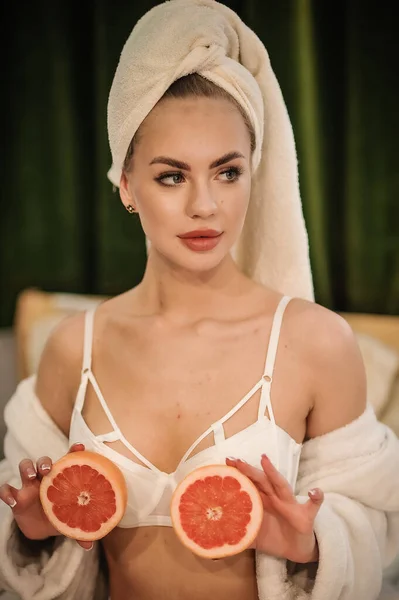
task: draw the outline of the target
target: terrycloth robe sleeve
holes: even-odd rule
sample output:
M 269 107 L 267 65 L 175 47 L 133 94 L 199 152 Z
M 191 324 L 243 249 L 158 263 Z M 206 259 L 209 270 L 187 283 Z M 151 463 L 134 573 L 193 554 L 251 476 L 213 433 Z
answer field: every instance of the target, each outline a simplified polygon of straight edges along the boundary
M 307 491 L 317 486 L 324 491 L 325 500 L 315 520 L 315 531 L 319 546 L 319 563 L 311 565 L 294 565 L 286 561 L 258 554 L 257 561 L 259 596 L 261 600 L 377 600 L 381 588 L 383 569 L 389 565 L 399 550 L 399 440 L 389 428 L 378 422 L 372 409 L 370 405 L 358 419 L 344 427 L 306 442 L 302 449 L 296 492 L 300 500 L 307 501 Z
M 102 600 L 107 597 L 104 582 L 99 569 L 99 545 L 95 544 L 93 550 L 86 552 L 74 541 L 61 536 L 44 541 L 36 542 L 24 539 L 14 521 L 11 509 L 0 501 L 0 589 L 14 591 L 24 600 Z M 21 383 L 7 405 L 4 413 L 7 429 L 4 446 L 5 458 L 0 464 L 0 484 L 7 482 L 19 489 L 20 483 L 18 464 L 24 458 L 30 458 L 34 461 L 45 455 L 49 455 L 55 461 L 68 451 L 68 440 L 58 428 L 43 408 L 34 393 L 34 376 Z

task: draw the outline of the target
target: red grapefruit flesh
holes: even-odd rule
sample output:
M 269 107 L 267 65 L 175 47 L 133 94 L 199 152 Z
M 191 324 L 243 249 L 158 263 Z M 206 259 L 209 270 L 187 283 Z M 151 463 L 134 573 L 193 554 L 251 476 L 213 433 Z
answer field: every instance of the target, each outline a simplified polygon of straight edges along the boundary
M 194 553 L 202 557 L 212 559 L 225 557 L 237 554 L 248 548 L 257 536 L 263 519 L 263 505 L 258 491 L 252 482 L 235 468 L 225 465 L 210 465 L 194 470 L 177 487 L 171 500 L 171 516 L 174 529 L 181 542 Z
M 125 512 L 127 500 L 127 491 L 124 478 L 120 470 L 108 459 L 96 453 L 88 451 L 70 452 L 54 464 L 49 474 L 43 477 L 40 486 L 40 498 L 45 514 L 53 526 L 64 536 L 83 541 L 94 541 L 102 538 L 110 532 L 121 520 Z

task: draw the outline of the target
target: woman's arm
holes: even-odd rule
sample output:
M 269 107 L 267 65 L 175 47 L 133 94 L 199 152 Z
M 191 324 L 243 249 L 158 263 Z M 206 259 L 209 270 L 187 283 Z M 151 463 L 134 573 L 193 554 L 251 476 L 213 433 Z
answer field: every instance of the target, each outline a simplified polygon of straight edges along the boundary
M 307 359 L 312 366 L 313 381 L 310 382 L 313 400 L 313 407 L 308 416 L 306 432 L 306 439 L 315 438 L 344 426 L 358 417 L 364 412 L 367 402 L 366 376 L 362 357 L 353 332 L 348 323 L 338 315 L 320 306 L 307 304 L 298 320 L 306 343 L 306 349 Z
M 313 331 L 306 349 L 314 366 L 312 388 L 314 392 L 313 407 L 307 419 L 307 440 L 302 453 L 297 492 L 304 497 L 309 488 L 317 486 L 324 490 L 325 500 L 315 520 L 315 528 L 319 549 L 319 566 L 317 572 L 310 565 L 307 571 L 315 576 L 310 598 L 322 597 L 326 600 L 375 600 L 379 593 L 383 568 L 393 557 L 399 546 L 399 442 L 392 432 L 377 422 L 370 405 L 367 412 L 367 395 L 365 371 L 361 355 L 351 328 L 341 317 L 316 305 L 304 308 L 300 326 L 304 331 Z
M 309 414 L 307 432 L 308 439 L 303 445 L 295 496 L 288 484 L 269 462 L 262 461 L 263 472 L 237 461 L 236 466 L 256 483 L 264 501 L 265 513 L 262 539 L 256 540 L 259 594 L 261 598 L 280 597 L 289 600 L 376 600 L 380 591 L 383 567 L 392 560 L 399 546 L 399 442 L 393 432 L 377 421 L 371 406 L 367 406 L 364 370 L 360 354 L 351 331 L 342 319 L 320 307 L 299 303 L 299 314 L 295 332 L 300 360 L 311 361 L 312 409 Z M 307 551 L 309 565 L 304 561 L 302 551 L 315 534 L 318 544 L 318 564 L 313 562 L 315 555 Z M 325 493 L 321 505 L 310 501 L 308 495 L 313 488 Z M 281 558 L 291 559 L 282 565 Z
M 56 460 L 68 451 L 68 434 L 73 402 L 73 395 L 79 383 L 83 338 L 82 319 L 66 319 L 51 336 L 43 353 L 35 386 L 33 377 L 20 384 L 5 409 L 5 417 L 7 428 L 5 443 L 5 459 L 0 466 L 0 484 L 8 482 L 19 489 L 20 481 L 17 464 L 24 458 L 29 458 L 35 463 L 39 457 L 47 455 Z M 101 584 L 105 595 L 104 583 L 98 576 L 98 547 L 87 553 L 72 540 L 60 537 L 40 542 L 27 541 L 17 528 L 10 508 L 4 503 L 0 503 L 0 588 L 16 591 L 22 599 L 34 600 L 45 595 L 47 599 L 70 600 L 77 598 L 92 600 L 94 596 L 94 587 Z
M 62 321 L 49 337 L 42 354 L 38 370 L 35 387 L 35 393 L 46 412 L 67 438 L 69 434 L 71 416 L 74 402 L 80 381 L 83 356 L 83 346 L 84 316 L 82 312 Z

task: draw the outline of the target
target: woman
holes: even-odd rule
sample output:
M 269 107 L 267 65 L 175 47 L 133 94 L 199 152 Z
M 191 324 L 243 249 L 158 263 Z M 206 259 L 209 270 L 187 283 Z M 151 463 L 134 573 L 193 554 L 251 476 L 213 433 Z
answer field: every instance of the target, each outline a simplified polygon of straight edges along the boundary
M 347 532 L 343 547 L 351 546 L 351 521 L 342 517 L 353 491 L 349 488 L 335 514 L 333 498 L 324 506 L 323 491 L 341 494 L 340 485 L 309 489 L 306 501 L 295 496 L 301 451 L 318 440 L 339 440 L 346 426 L 355 428 L 366 423 L 386 441 L 381 464 L 387 473 L 395 472 L 394 439 L 367 414 L 363 363 L 349 327 L 336 315 L 312 302 L 305 240 L 296 185 L 295 157 L 282 102 L 275 96 L 279 109 L 267 109 L 267 91 L 251 75 L 219 62 L 220 47 L 202 41 L 205 63 L 186 41 L 197 38 L 194 25 L 198 22 L 211 37 L 221 23 L 231 50 L 233 32 L 239 37 L 242 62 L 255 38 L 231 11 L 210 1 L 175 1 L 155 8 L 139 22 L 125 46 L 110 95 L 109 130 L 114 163 L 108 176 L 118 186 L 125 209 L 138 215 L 150 246 L 144 279 L 137 287 L 100 305 L 97 309 L 65 320 L 51 336 L 30 393 L 58 429 L 54 436 L 78 450 L 82 446 L 105 454 L 123 470 L 129 489 L 129 504 L 123 521 L 102 542 L 108 568 L 110 596 L 117 600 L 168 598 L 236 600 L 279 597 L 295 598 L 300 588 L 304 597 L 364 600 L 377 597 L 381 564 L 375 566 L 376 581 L 358 584 L 359 547 L 352 547 L 335 580 L 327 582 L 325 575 L 334 559 L 326 555 L 329 528 Z M 177 482 L 199 465 L 225 461 L 250 477 L 260 489 L 264 505 L 264 522 L 253 547 L 235 557 L 215 562 L 198 559 L 179 543 L 170 524 L 169 501 Z M 27 548 L 33 540 L 42 544 L 40 577 L 49 590 L 50 568 L 43 577 L 43 556 L 50 551 L 55 557 L 62 543 L 41 510 L 38 495 L 39 479 L 49 471 L 57 450 L 49 445 L 45 455 L 25 458 L 18 464 L 22 483 L 18 488 L 6 483 L 0 489 L 0 497 L 10 508 L 19 546 Z M 354 519 L 369 538 L 374 558 L 387 538 L 388 511 L 399 510 L 398 483 L 384 482 L 380 501 L 370 504 L 372 516 L 365 518 L 367 500 Z M 275 223 L 274 264 L 251 265 L 251 251 L 267 257 L 262 239 L 249 247 L 248 222 L 263 211 Z M 163 17 L 171 27 L 181 24 L 180 41 L 191 61 L 203 61 L 196 71 L 179 55 L 178 64 L 185 63 L 183 72 L 165 73 L 165 65 L 177 47 L 166 49 L 155 26 Z M 91 565 L 81 577 L 70 579 L 46 598 L 93 598 L 93 563 L 77 553 L 79 565 Z M 286 150 L 287 178 L 293 185 L 276 184 L 277 144 Z M 287 252 L 279 219 L 287 208 L 284 230 L 293 249 Z M 139 111 L 131 93 L 139 87 L 142 100 Z M 153 73 L 149 69 L 154 51 L 159 53 Z M 256 38 L 257 57 L 264 58 L 259 42 Z M 160 84 L 155 71 L 171 82 Z M 285 586 L 282 568 L 293 583 Z M 167 26 L 164 39 L 175 39 Z M 348 480 L 356 479 L 353 462 Z M 141 80 L 153 96 L 150 103 Z M 318 519 L 329 524 L 318 531 Z M 23 597 L 36 598 L 22 589 Z M 140 51 L 147 55 L 140 65 Z M 90 550 L 89 542 L 77 543 Z M 345 522 L 337 525 L 337 513 Z

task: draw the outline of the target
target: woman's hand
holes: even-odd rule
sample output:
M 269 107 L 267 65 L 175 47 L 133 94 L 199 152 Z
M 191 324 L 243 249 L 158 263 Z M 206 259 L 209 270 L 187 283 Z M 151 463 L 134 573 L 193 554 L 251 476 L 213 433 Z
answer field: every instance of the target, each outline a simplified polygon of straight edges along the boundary
M 24 459 L 19 464 L 19 468 L 21 479 L 21 489 L 17 489 L 9 484 L 5 484 L 0 487 L 0 499 L 11 507 L 16 522 L 19 528 L 28 539 L 35 540 L 43 540 L 49 537 L 61 535 L 51 524 L 44 513 L 40 500 L 39 491 L 41 479 L 50 472 L 52 465 L 52 460 L 47 456 L 38 459 L 36 467 L 30 459 Z M 83 444 L 75 444 L 70 448 L 69 452 L 81 451 L 85 448 Z M 91 549 L 93 545 L 92 542 L 78 541 L 77 543 L 86 549 Z
M 318 562 L 318 548 L 313 526 L 315 518 L 324 499 L 324 493 L 317 488 L 308 493 L 309 499 L 306 503 L 302 504 L 297 501 L 288 482 L 277 470 L 266 456 L 262 455 L 261 463 L 263 471 L 255 468 L 240 459 L 226 458 L 227 464 L 236 468 L 253 482 L 259 491 L 263 503 L 264 511 L 263 521 L 258 535 L 252 547 L 260 552 L 299 563 Z

